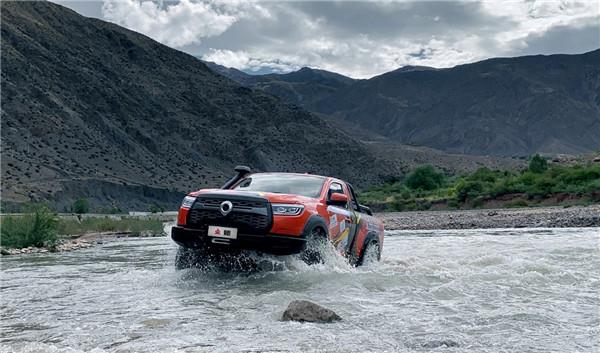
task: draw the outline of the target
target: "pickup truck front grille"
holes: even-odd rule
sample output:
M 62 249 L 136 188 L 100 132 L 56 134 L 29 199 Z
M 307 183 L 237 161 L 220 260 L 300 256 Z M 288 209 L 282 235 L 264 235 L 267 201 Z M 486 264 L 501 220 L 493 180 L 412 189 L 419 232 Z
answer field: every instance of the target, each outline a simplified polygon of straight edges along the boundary
M 238 232 L 242 234 L 266 234 L 270 230 L 272 221 L 271 207 L 267 200 L 258 198 L 248 198 L 224 197 L 220 195 L 217 197 L 211 197 L 207 196 L 198 198 L 188 213 L 187 226 L 191 228 L 203 231 L 207 231 L 209 226 L 220 226 L 238 228 Z M 230 201 L 233 206 L 231 212 L 224 216 L 220 211 L 220 206 L 223 201 Z
M 190 225 L 217 225 L 241 228 L 252 230 L 261 230 L 265 231 L 269 225 L 270 221 L 268 217 L 262 215 L 237 213 L 233 212 L 225 217 L 221 215 L 219 211 L 194 209 L 189 212 L 188 219 Z
M 234 209 L 243 209 L 262 208 L 266 207 L 266 201 L 240 200 L 233 200 L 229 200 L 232 204 Z M 219 207 L 224 200 L 220 198 L 201 198 L 196 201 L 200 203 L 206 207 Z

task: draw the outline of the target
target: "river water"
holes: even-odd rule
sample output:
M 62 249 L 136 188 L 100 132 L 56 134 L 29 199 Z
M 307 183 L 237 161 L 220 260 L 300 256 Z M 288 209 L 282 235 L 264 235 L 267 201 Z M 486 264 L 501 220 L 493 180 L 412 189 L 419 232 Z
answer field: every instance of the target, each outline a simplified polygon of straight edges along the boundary
M 366 267 L 353 269 L 337 256 L 331 254 L 324 265 L 308 266 L 293 257 L 281 259 L 263 259 L 260 271 L 249 273 L 225 273 L 195 270 L 175 271 L 173 264 L 175 247 L 169 238 L 124 239 L 69 253 L 2 257 L 1 290 L 0 352 L 286 352 L 290 351 L 347 352 L 412 352 L 600 352 L 600 228 L 583 229 L 542 229 L 391 232 L 386 236 L 382 262 Z M 332 324 L 282 322 L 278 320 L 289 302 L 295 299 L 312 300 L 336 311 L 345 320 Z

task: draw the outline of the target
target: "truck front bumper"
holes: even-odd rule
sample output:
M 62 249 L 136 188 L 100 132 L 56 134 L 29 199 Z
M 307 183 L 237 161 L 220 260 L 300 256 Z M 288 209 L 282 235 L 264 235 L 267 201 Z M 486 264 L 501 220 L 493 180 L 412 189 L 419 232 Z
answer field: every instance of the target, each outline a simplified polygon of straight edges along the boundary
M 270 234 L 260 235 L 238 234 L 236 239 L 229 239 L 210 237 L 204 232 L 199 230 L 178 226 L 174 226 L 171 232 L 171 236 L 174 242 L 183 247 L 202 249 L 209 251 L 222 252 L 227 252 L 245 250 L 252 250 L 277 255 L 285 255 L 296 254 L 300 252 L 305 248 L 306 242 L 305 238 Z

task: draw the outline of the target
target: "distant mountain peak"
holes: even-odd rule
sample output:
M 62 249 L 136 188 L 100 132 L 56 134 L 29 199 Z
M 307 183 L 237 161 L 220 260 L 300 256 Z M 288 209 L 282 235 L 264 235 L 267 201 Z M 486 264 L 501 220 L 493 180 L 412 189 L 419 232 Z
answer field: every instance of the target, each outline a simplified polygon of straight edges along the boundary
M 392 71 L 392 72 L 401 73 L 408 72 L 421 71 L 425 71 L 438 70 L 437 68 L 425 66 L 411 65 L 406 65 L 408 66 L 404 66 Z

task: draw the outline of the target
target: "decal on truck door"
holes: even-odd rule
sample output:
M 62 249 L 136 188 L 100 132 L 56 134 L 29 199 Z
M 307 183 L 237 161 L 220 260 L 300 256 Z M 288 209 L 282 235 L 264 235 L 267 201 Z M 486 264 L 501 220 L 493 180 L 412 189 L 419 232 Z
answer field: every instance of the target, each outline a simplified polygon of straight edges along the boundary
M 352 221 L 355 217 L 355 213 L 346 209 L 334 206 L 328 206 L 327 210 L 330 215 L 329 233 L 330 239 L 337 250 L 342 253 L 346 253 L 351 238 L 350 235 L 354 233 L 355 225 Z

